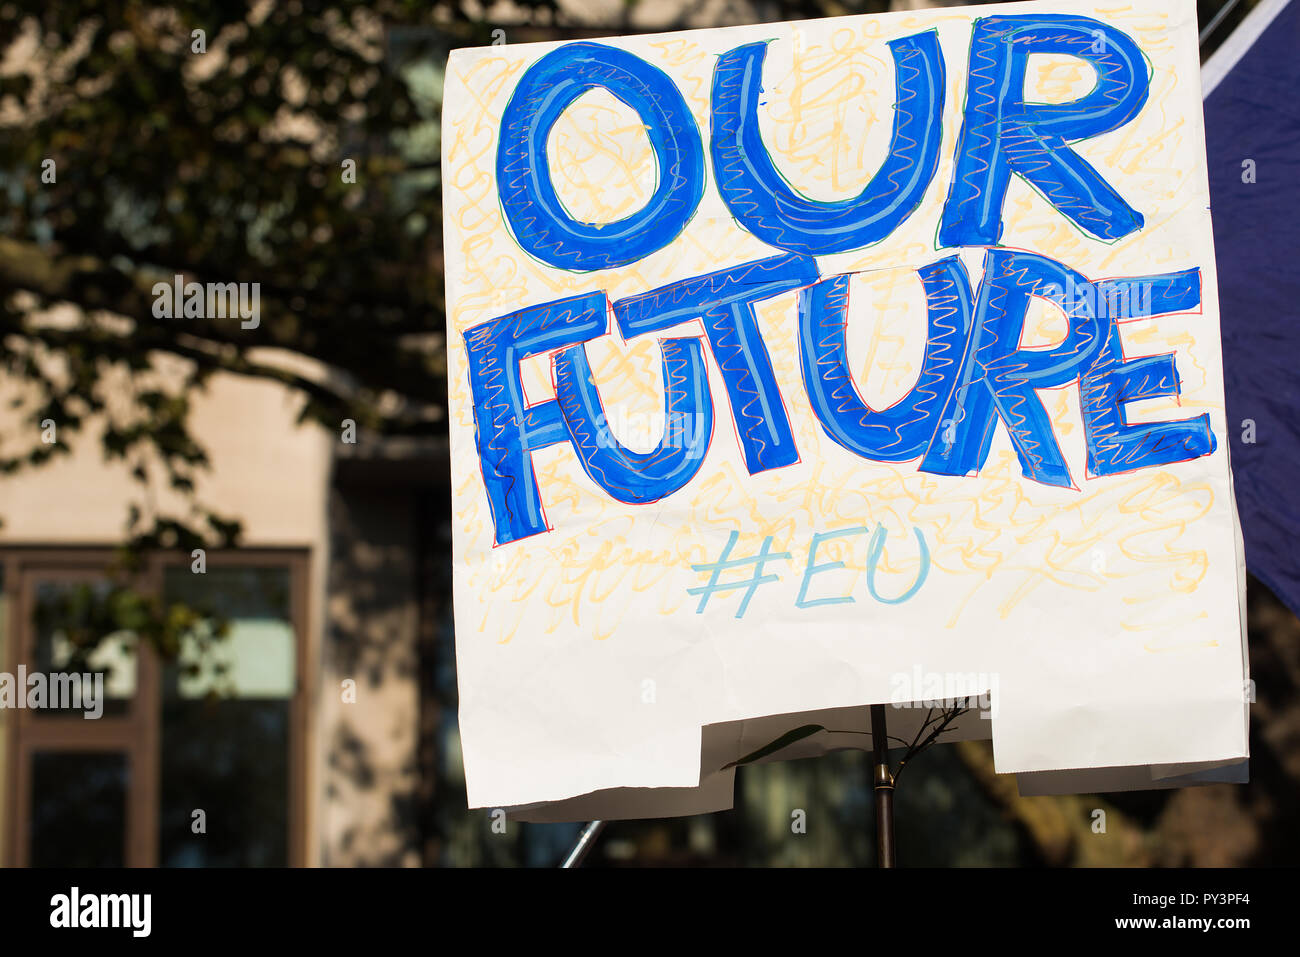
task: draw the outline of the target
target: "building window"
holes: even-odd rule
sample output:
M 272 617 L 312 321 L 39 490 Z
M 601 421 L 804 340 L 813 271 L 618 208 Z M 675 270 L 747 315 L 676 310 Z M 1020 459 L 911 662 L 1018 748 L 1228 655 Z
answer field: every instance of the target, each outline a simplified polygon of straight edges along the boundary
M 30 758 L 32 793 L 30 819 L 25 831 L 28 848 L 28 865 L 38 867 L 122 867 L 124 863 L 129 768 L 125 752 L 115 751 L 98 753 L 50 749 L 32 751 Z
M 103 609 L 118 580 L 109 577 L 109 553 L 14 549 L 0 552 L 0 581 L 6 615 L 0 658 L 8 675 L 43 675 L 102 674 L 102 716 L 88 721 L 78 707 L 6 709 L 2 726 L 4 838 L 0 860 L 18 866 L 281 866 L 304 863 L 305 721 L 300 679 L 304 653 L 306 553 L 277 551 L 208 552 L 206 572 L 193 573 L 188 560 L 157 558 L 129 585 L 134 592 L 161 600 L 164 610 L 178 603 L 212 613 L 185 631 L 167 659 L 129 630 L 110 632 Z M 222 635 L 212 625 L 218 619 L 227 623 Z
M 284 866 L 288 861 L 288 805 L 290 761 L 267 760 L 268 755 L 289 755 L 291 748 L 292 705 L 297 677 L 296 649 L 291 613 L 289 571 L 281 566 L 210 568 L 206 575 L 194 575 L 185 567 L 167 568 L 164 580 L 166 602 L 182 601 L 194 606 L 210 602 L 229 620 L 229 634 L 204 655 L 199 645 L 210 636 L 191 633 L 178 658 L 163 669 L 162 679 L 160 839 L 159 863 L 165 866 Z M 205 823 L 205 833 L 194 833 L 199 810 Z

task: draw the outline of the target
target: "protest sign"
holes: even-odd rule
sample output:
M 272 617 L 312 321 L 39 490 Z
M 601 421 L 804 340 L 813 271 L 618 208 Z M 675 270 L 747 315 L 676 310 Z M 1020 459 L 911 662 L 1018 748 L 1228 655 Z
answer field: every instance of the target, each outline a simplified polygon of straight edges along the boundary
M 820 714 L 843 718 L 770 757 L 864 742 L 861 706 L 979 695 L 983 712 L 964 733 L 992 735 L 998 771 L 1036 773 L 1109 768 L 1141 783 L 1237 763 L 1246 753 L 1241 564 L 1233 506 L 1193 4 L 1138 0 L 1119 8 L 1089 2 L 1025 3 L 454 52 L 447 67 L 442 131 L 457 658 L 462 745 L 471 807 L 531 806 L 575 798 L 557 816 L 681 813 L 728 805 L 733 762 Z

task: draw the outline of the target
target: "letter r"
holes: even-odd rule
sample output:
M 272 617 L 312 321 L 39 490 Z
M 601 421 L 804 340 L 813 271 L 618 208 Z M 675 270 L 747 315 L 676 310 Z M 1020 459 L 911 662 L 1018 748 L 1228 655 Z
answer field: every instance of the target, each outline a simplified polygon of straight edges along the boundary
M 1091 18 L 1068 15 L 991 16 L 977 20 L 971 42 L 968 93 L 952 183 L 944 208 L 939 237 L 942 246 L 985 246 L 999 243 L 1003 203 L 1012 172 L 1020 174 L 1076 225 L 1102 240 L 1113 241 L 1142 227 L 1144 220 L 1068 143 L 1108 133 L 1133 120 L 1148 98 L 1149 82 L 1146 62 L 1138 45 L 1124 32 Z M 1066 103 L 1026 103 L 1024 87 L 1029 56 L 1043 53 L 1072 55 L 1090 63 L 1097 73 L 1097 85 L 1086 97 Z

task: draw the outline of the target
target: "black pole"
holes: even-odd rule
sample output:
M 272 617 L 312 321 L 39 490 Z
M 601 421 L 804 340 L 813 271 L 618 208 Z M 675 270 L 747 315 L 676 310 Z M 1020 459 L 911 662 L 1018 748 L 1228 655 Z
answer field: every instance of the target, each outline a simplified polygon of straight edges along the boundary
M 873 742 L 873 788 L 876 826 L 878 867 L 891 868 L 896 867 L 896 858 L 893 804 L 894 781 L 888 758 L 888 739 L 885 706 L 873 704 L 870 708 L 871 727 Z

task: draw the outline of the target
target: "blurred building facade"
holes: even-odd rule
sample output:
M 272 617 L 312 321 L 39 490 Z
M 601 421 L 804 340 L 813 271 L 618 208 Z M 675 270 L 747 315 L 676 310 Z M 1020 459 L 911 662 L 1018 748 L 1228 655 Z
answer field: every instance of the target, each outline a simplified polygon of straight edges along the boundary
M 158 601 L 208 605 L 230 622 L 230 634 L 203 653 L 201 635 L 167 659 L 129 633 L 108 635 L 90 661 L 108 673 L 105 714 L 93 722 L 69 712 L 0 708 L 0 865 L 554 865 L 578 830 L 571 825 L 499 825 L 489 812 L 467 810 L 457 734 L 446 449 L 441 438 L 379 440 L 297 422 L 301 398 L 277 383 L 217 374 L 193 401 L 192 428 L 212 464 L 199 478 L 196 495 L 246 528 L 239 550 L 153 554 L 130 584 Z M 910 769 L 897 797 L 902 855 L 914 864 L 1236 864 L 1294 848 L 1300 817 L 1280 798 L 1300 779 L 1294 735 L 1300 623 L 1252 583 L 1252 635 L 1268 725 L 1258 753 L 1265 785 L 1249 793 L 1226 786 L 1116 798 L 1019 799 L 1012 780 L 996 778 L 986 743 L 936 749 Z M 162 489 L 143 495 L 127 463 L 103 461 L 93 421 L 68 455 L 0 479 L 0 673 L 60 669 L 86 626 L 85 595 L 106 595 L 116 581 L 115 558 L 131 506 L 183 512 L 185 500 Z M 674 821 L 629 822 L 612 826 L 592 863 L 855 865 L 873 860 L 867 755 L 844 751 L 823 759 L 741 768 L 734 811 Z M 510 41 L 778 20 L 784 7 L 761 0 L 662 0 L 628 6 L 617 0 L 564 0 L 565 26 L 536 22 L 531 10 L 503 2 L 490 17 L 511 32 Z M 0 379 L 0 437 L 30 433 L 33 427 L 7 407 L 9 384 Z M 1098 807 L 1110 815 L 1105 834 L 1091 828 Z M 939 3 L 895 0 L 896 10 Z M 426 78 L 439 89 L 441 62 Z

